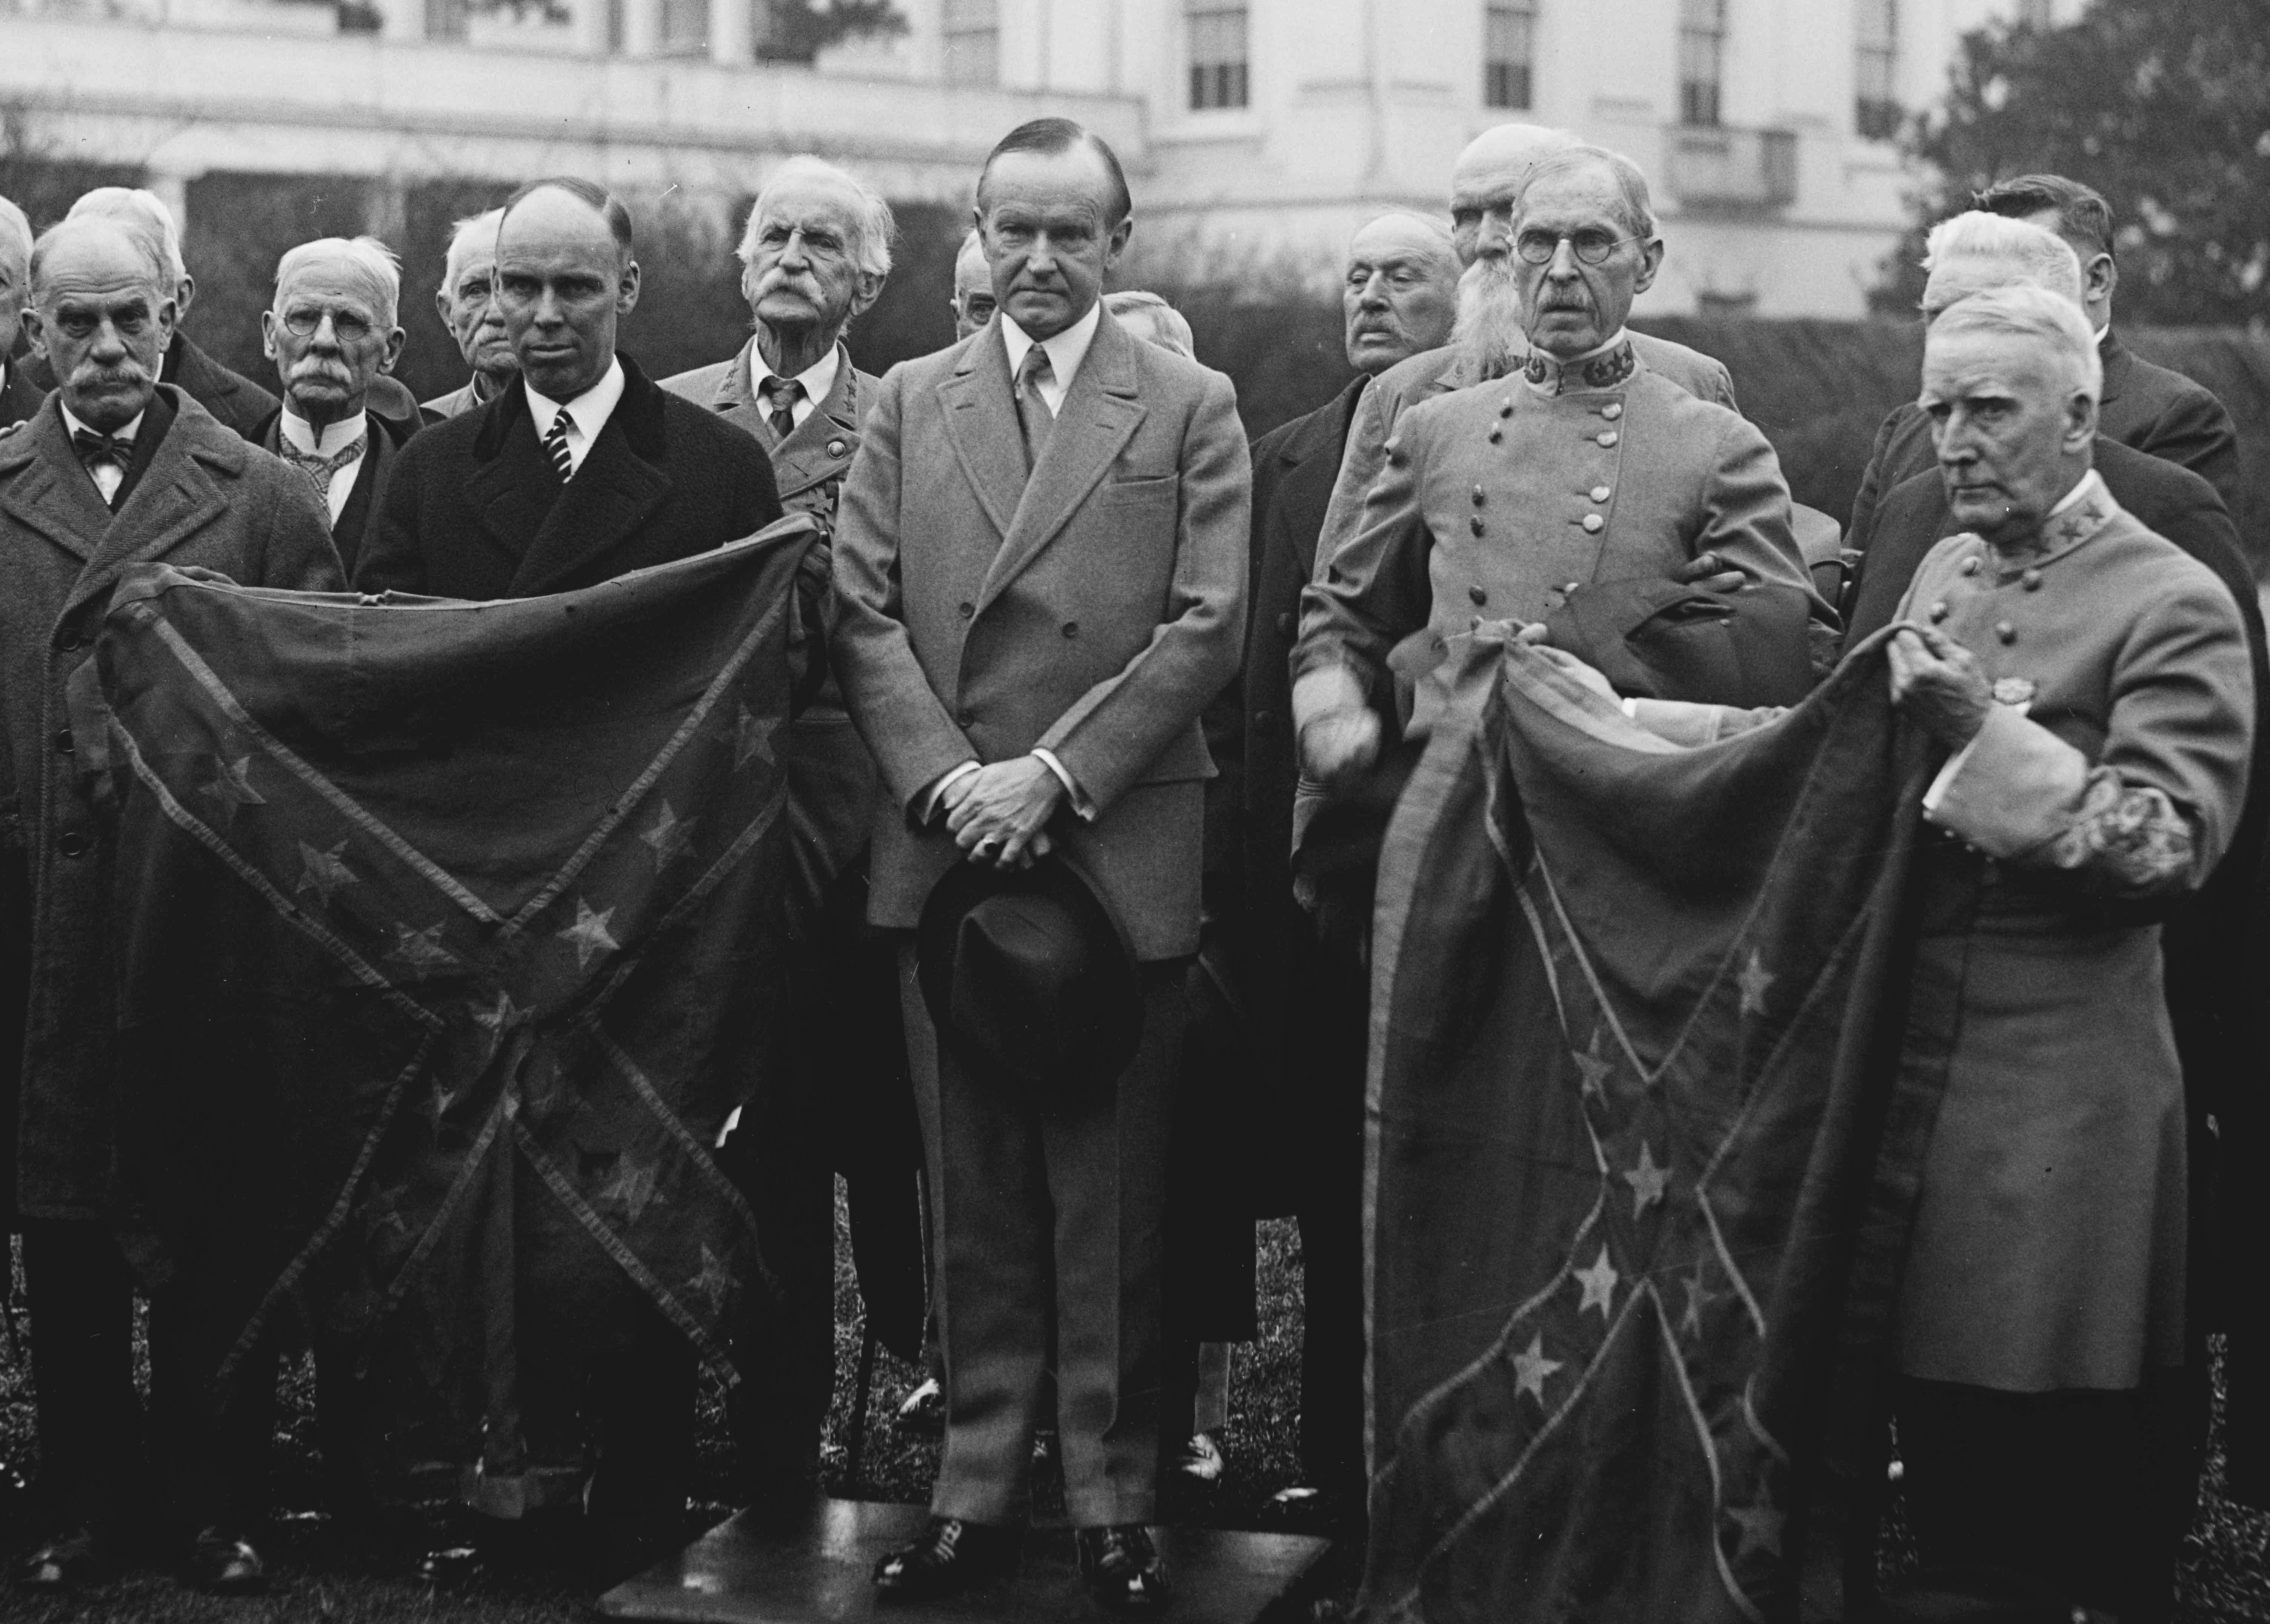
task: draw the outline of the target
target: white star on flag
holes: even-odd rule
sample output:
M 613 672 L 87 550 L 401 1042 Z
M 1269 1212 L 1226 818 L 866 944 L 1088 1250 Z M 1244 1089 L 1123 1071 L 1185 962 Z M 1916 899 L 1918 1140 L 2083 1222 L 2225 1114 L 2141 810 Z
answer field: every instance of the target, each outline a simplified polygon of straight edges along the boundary
M 249 779 L 251 756 L 248 753 L 231 763 L 215 758 L 213 779 L 203 788 L 203 793 L 219 803 L 227 820 L 231 821 L 240 806 L 266 805 L 264 797 L 250 786 Z
M 665 1204 L 659 1191 L 660 1159 L 654 1157 L 640 1157 L 627 1152 L 619 1158 L 612 1181 L 597 1193 L 600 1202 L 620 1203 L 632 1223 L 636 1223 L 649 1204 Z
M 590 958 L 603 951 L 619 951 L 620 945 L 610 934 L 608 928 L 614 908 L 595 912 L 590 908 L 587 901 L 579 894 L 575 923 L 556 933 L 559 938 L 575 944 L 577 954 L 579 970 L 588 968 Z
M 1649 1206 L 1664 1201 L 1669 1181 L 1668 1169 L 1653 1164 L 1650 1146 L 1643 1139 L 1637 1166 L 1621 1175 L 1633 1188 L 1635 1203 L 1634 1219 L 1640 1217 Z
M 1763 968 L 1759 953 L 1754 949 L 1746 968 L 1736 976 L 1740 990 L 1740 1013 L 1766 1013 L 1765 995 L 1777 976 Z
M 1527 1350 L 1514 1355 L 1513 1361 L 1517 1376 L 1517 1392 L 1533 1395 L 1542 1408 L 1545 1405 L 1544 1386 L 1547 1378 L 1564 1367 L 1564 1362 L 1546 1358 L 1542 1351 L 1542 1332 L 1534 1336 Z
M 760 758 L 768 766 L 777 765 L 770 743 L 775 723 L 759 719 L 744 704 L 740 709 L 736 726 L 734 764 L 737 770 L 745 766 L 753 757 Z
M 324 850 L 319 850 L 303 840 L 297 844 L 302 863 L 302 872 L 294 889 L 295 894 L 312 889 L 318 892 L 322 903 L 328 908 L 337 888 L 357 882 L 358 878 L 342 859 L 347 843 L 345 840 Z
M 1613 1071 L 1613 1063 L 1600 1056 L 1601 1028 L 1596 1024 L 1586 1053 L 1572 1053 L 1572 1057 L 1580 1072 L 1582 1094 L 1597 1095 L 1606 1101 L 1606 1081 Z
M 1748 1508 L 1729 1508 L 1725 1513 L 1740 1529 L 1740 1538 L 1736 1555 L 1737 1559 L 1754 1549 L 1762 1549 L 1778 1558 L 1783 1553 L 1783 1532 L 1786 1516 L 1768 1503 Z
M 494 1034 L 500 1034 L 526 1012 L 514 1003 L 508 990 L 500 989 L 495 1005 L 474 1012 L 473 1019 L 478 1025 Z
M 726 1301 L 739 1285 L 723 1262 L 707 1243 L 701 1246 L 701 1270 L 698 1275 L 686 1282 L 688 1288 L 700 1293 L 708 1300 L 712 1315 L 721 1313 Z
M 438 923 L 419 930 L 399 924 L 393 926 L 398 941 L 388 958 L 421 970 L 456 963 L 455 955 L 440 945 L 443 926 Z
M 651 849 L 657 872 L 691 850 L 694 833 L 701 819 L 680 819 L 668 802 L 664 800 L 655 823 L 638 837 Z
M 1575 1278 L 1580 1283 L 1582 1294 L 1578 1313 L 1597 1307 L 1605 1319 L 1612 1317 L 1613 1294 L 1621 1277 L 1611 1263 L 1607 1247 L 1603 1243 L 1597 1261 L 1590 1269 L 1576 1271 Z

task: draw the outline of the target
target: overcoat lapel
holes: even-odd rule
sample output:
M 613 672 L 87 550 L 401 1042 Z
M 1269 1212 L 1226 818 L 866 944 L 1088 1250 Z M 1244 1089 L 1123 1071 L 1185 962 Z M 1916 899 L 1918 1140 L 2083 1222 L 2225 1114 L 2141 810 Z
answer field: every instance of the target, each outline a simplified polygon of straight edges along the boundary
M 0 510 L 82 560 L 90 560 L 113 516 L 93 484 L 80 470 L 57 403 L 51 397 L 25 427 L 0 444 L 0 467 L 20 461 L 28 464 L 23 476 L 0 485 Z
M 474 408 L 489 413 L 474 448 L 478 466 L 466 482 L 467 497 L 491 540 L 516 565 L 522 562 L 548 515 L 558 490 L 557 477 L 535 437 L 522 382 L 517 379 L 486 407 Z
M 176 417 L 141 478 L 109 524 L 63 605 L 63 618 L 92 598 L 108 591 L 128 566 L 158 560 L 227 510 L 227 501 L 214 472 L 240 477 L 255 449 L 183 395 L 176 401 Z
M 1102 480 L 1146 413 L 1138 397 L 1134 347 L 1137 343 L 1107 312 L 1102 315 L 1089 350 L 1073 380 L 976 603 L 979 612 L 1060 532 L 1076 508 Z M 1013 401 L 1010 405 L 1012 434 L 1015 433 Z
M 948 439 L 960 465 L 997 532 L 1005 538 L 1027 485 L 1021 429 L 1017 416 L 998 316 L 966 346 L 953 374 L 938 386 Z
M 623 397 L 572 479 L 562 490 L 530 542 L 509 585 L 512 597 L 539 596 L 585 574 L 589 566 L 630 537 L 665 503 L 673 487 L 657 445 L 651 463 L 634 445 L 634 436 L 659 441 L 659 389 L 635 374 L 627 378 Z M 656 421 L 641 421 L 649 412 Z
M 773 441 L 768 423 L 764 430 L 781 499 L 786 501 L 843 471 L 858 445 L 857 374 L 848 352 L 839 340 L 837 370 L 828 395 L 784 441 Z
M 1278 456 L 1287 466 L 1271 505 L 1271 520 L 1277 543 L 1299 561 L 1302 580 L 1313 574 L 1315 548 L 1338 477 L 1343 448 L 1356 401 L 1365 381 L 1359 377 L 1339 398 L 1317 413 L 1280 447 Z

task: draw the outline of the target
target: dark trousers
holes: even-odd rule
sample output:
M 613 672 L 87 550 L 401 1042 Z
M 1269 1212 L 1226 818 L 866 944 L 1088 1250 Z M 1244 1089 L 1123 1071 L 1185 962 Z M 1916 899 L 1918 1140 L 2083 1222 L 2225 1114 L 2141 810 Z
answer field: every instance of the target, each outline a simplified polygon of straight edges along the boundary
M 2171 1526 L 2168 1486 L 2174 1456 L 2185 1453 L 2174 1420 L 2184 1400 L 2173 1372 L 2136 1390 L 2015 1393 L 1905 1378 L 1896 1384 L 1895 1408 L 1907 1517 L 1925 1568 L 1997 1568 L 2021 1576 L 2069 1602 L 2114 1613 L 2125 1624 L 2165 1619 L 2171 1608 L 2177 1529 Z
M 744 1494 L 748 1500 L 788 1504 L 806 1502 L 817 1487 L 822 1434 L 834 1382 L 835 1178 L 826 1146 L 810 1111 L 776 1110 L 745 1118 L 728 1168 L 755 1213 L 766 1264 L 781 1293 L 774 1307 L 734 1345 L 733 1356 L 744 1379 L 728 1398 Z
M 241 1293 L 204 1279 L 174 1285 L 154 1294 L 150 1314 L 151 1401 L 147 1426 L 132 1377 L 133 1283 L 108 1227 L 86 1221 L 32 1220 L 25 1225 L 25 1262 L 33 1324 L 33 1361 L 42 1481 L 57 1521 L 115 1535 L 155 1514 L 170 1531 L 183 1535 L 211 1525 L 244 1529 L 267 1514 L 269 1442 L 274 1430 L 276 1356 L 271 1344 L 252 1349 L 224 1385 L 216 1376 L 255 1306 Z
M 937 1038 L 915 981 L 909 944 L 901 967 L 910 1059 L 924 1113 L 944 1279 L 941 1324 L 946 1369 L 946 1437 L 931 1507 L 936 1514 L 998 1524 L 1027 1516 L 1032 1435 L 1044 1418 L 1051 1326 L 1055 1331 L 1058 1437 L 1068 1516 L 1082 1527 L 1146 1521 L 1154 1517 L 1160 1415 L 1160 1290 L 1169 1110 L 1186 1012 L 1183 960 L 1143 965 L 1144 1028 L 1137 1056 L 1111 1088 L 1042 1104 L 998 1080 L 972 1075 Z

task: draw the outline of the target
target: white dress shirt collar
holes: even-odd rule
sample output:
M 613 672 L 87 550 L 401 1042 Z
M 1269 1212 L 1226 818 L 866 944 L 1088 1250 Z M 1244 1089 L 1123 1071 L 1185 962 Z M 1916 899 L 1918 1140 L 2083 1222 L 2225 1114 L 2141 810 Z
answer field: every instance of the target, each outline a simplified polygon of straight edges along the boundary
M 564 404 L 551 399 L 530 386 L 525 389 L 532 425 L 540 441 L 550 434 L 555 417 L 564 409 L 575 427 L 567 434 L 571 472 L 577 471 L 620 400 L 625 389 L 625 375 L 619 358 L 612 358 L 607 371 L 592 387 Z
M 2103 326 L 2095 330 L 2095 342 L 2101 349 L 2106 342 L 2111 333 L 2111 323 L 2109 320 Z
M 293 412 L 287 400 L 278 419 L 281 436 L 300 451 L 326 457 L 338 454 L 367 432 L 367 414 L 360 412 L 317 431 L 308 421 Z
M 1053 379 L 1041 385 L 1041 394 L 1052 412 L 1059 412 L 1067 392 L 1098 331 L 1102 308 L 1100 299 L 1076 323 L 1053 337 L 1038 342 L 1049 356 Z M 1001 331 L 1013 381 L 1020 374 L 1026 357 L 1035 343 L 1004 310 L 1000 316 Z
M 2044 519 L 2052 519 L 2061 515 L 2104 486 L 2100 473 L 2092 468 L 2072 489 L 2049 510 Z M 2108 490 L 2105 493 L 2110 502 L 2110 494 Z
M 130 441 L 137 438 L 146 412 L 137 412 L 135 417 L 119 429 L 113 431 L 112 437 Z M 80 431 L 98 433 L 75 416 L 68 406 L 59 400 L 57 404 L 62 412 L 67 429 L 75 434 Z
M 801 426 L 833 389 L 841 362 L 841 346 L 831 343 L 821 360 L 795 376 L 794 381 L 802 385 L 804 393 L 790 409 L 794 425 Z M 754 399 L 759 407 L 768 413 L 772 405 L 760 387 L 768 380 L 778 375 L 761 367 L 762 355 L 752 341 L 752 382 L 755 391 Z

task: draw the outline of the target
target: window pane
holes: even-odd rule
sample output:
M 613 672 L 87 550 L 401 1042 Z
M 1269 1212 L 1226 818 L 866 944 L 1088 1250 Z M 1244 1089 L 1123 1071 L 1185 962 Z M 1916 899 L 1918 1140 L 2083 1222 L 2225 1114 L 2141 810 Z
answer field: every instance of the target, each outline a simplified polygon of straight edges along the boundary
M 1725 0 L 1681 0 L 1681 22 L 1679 42 L 1681 121 L 1688 125 L 1716 126 L 1720 122 L 1721 64 L 1725 34 Z
M 1248 106 L 1247 7 L 1209 4 L 1191 7 L 1187 15 L 1190 71 L 1190 106 L 1196 110 Z
M 1534 37 L 1536 13 L 1534 0 L 1497 0 L 1486 8 L 1485 24 L 1484 102 L 1493 108 L 1528 109 L 1532 105 Z

